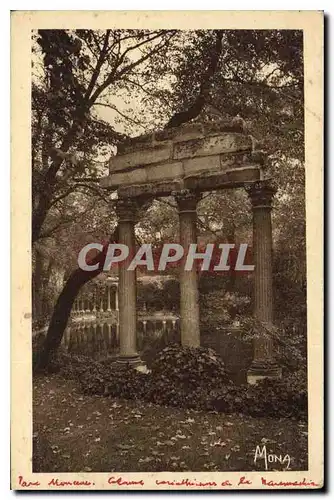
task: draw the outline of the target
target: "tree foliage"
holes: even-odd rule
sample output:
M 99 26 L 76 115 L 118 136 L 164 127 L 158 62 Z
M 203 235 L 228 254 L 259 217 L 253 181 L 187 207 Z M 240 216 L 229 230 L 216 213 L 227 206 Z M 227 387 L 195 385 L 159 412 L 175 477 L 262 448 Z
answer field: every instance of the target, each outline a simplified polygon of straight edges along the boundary
M 175 126 L 187 120 L 214 120 L 240 115 L 251 133 L 260 140 L 269 155 L 266 175 L 276 177 L 280 185 L 273 211 L 277 318 L 282 321 L 281 311 L 289 311 L 285 316 L 302 325 L 304 336 L 306 301 L 304 161 L 303 39 L 301 30 L 206 30 L 186 31 L 168 30 L 40 30 L 33 35 L 32 129 L 33 210 L 32 233 L 34 248 L 40 250 L 71 276 L 79 247 L 93 240 L 106 241 L 116 225 L 112 196 L 99 188 L 98 179 L 108 174 L 107 161 L 117 150 L 117 145 L 123 138 L 166 126 Z M 251 232 L 251 210 L 245 192 L 238 190 L 206 193 L 199 205 L 198 229 L 200 236 L 226 241 L 249 240 Z M 178 230 L 177 212 L 172 198 L 155 201 L 136 229 L 138 240 L 158 244 L 177 240 Z

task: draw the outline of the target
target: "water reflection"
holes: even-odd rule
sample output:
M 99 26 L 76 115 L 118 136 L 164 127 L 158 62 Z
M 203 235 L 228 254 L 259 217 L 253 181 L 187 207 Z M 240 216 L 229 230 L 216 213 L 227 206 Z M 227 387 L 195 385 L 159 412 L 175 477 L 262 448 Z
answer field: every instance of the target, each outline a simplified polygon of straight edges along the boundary
M 119 353 L 119 328 L 113 317 L 112 319 L 104 318 L 99 320 L 93 317 L 78 318 L 67 328 L 63 337 L 62 343 L 69 353 L 86 355 L 98 360 L 117 357 Z M 179 333 L 179 321 L 177 317 L 169 316 L 162 319 L 148 317 L 138 320 L 137 325 L 137 350 L 141 354 L 146 352 L 164 337 L 171 339 Z

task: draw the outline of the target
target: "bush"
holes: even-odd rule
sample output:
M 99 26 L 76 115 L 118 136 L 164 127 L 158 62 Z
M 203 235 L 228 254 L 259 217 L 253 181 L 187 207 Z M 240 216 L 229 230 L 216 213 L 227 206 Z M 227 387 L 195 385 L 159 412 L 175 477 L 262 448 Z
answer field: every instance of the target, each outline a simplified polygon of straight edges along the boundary
M 52 361 L 60 375 L 67 379 L 73 379 L 77 380 L 80 376 L 84 374 L 89 370 L 93 369 L 93 367 L 97 367 L 101 364 L 99 362 L 92 360 L 92 358 L 84 355 L 69 353 L 64 349 L 60 348 L 57 352 Z
M 109 365 L 97 362 L 78 375 L 84 392 L 90 394 L 97 394 L 107 396 L 117 397 L 125 399 L 144 399 L 150 381 L 148 376 L 126 366 L 121 366 L 114 363 Z
M 73 360 L 60 370 L 64 376 L 77 376 L 85 393 L 129 399 L 138 399 L 161 405 L 216 411 L 226 413 L 240 413 L 254 417 L 292 417 L 302 419 L 307 419 L 307 393 L 306 372 L 297 372 L 279 379 L 265 379 L 254 385 L 233 385 L 226 375 L 223 362 L 212 349 L 184 347 L 173 345 L 162 350 L 152 365 L 152 373 L 144 374 L 126 366 L 121 366 L 115 363 L 91 361 L 87 364 L 87 358 L 74 355 Z
M 223 361 L 214 350 L 209 348 L 197 347 L 187 347 L 176 345 L 171 345 L 160 351 L 151 367 L 153 376 L 163 380 L 167 379 L 170 383 L 175 384 L 178 388 L 197 389 L 199 386 L 206 385 L 210 387 L 217 384 L 228 381 Z
M 256 417 L 293 417 L 303 419 L 307 419 L 307 388 L 305 372 L 296 372 L 280 379 L 265 379 L 259 382 L 255 385 L 247 385 L 221 388 L 211 393 L 211 399 L 207 408 L 227 413 L 241 413 Z
M 157 404 L 164 405 L 198 408 L 206 408 L 208 392 L 216 387 L 227 383 L 228 379 L 225 371 L 223 362 L 212 349 L 184 347 L 174 345 L 164 348 L 158 355 L 152 365 L 152 370 L 150 374 L 143 374 L 126 366 L 112 365 L 95 362 L 78 374 L 84 392 L 93 394 L 108 395 L 128 399 L 143 399 Z
M 211 349 L 200 347 L 187 347 L 176 345 L 171 345 L 159 352 L 156 359 L 152 364 L 151 381 L 147 392 L 145 398 L 152 402 L 162 405 L 178 406 L 187 408 L 206 409 L 208 393 L 214 388 L 222 386 L 228 382 L 228 377 L 225 370 L 223 362 L 216 352 Z
M 181 335 L 179 330 L 175 329 L 171 330 L 167 329 L 167 330 L 161 332 L 161 334 L 157 336 L 150 339 L 150 343 L 147 343 L 141 354 L 141 358 L 146 364 L 149 369 L 151 369 L 152 365 L 157 358 L 158 354 L 166 347 L 171 344 L 177 344 L 181 347 Z

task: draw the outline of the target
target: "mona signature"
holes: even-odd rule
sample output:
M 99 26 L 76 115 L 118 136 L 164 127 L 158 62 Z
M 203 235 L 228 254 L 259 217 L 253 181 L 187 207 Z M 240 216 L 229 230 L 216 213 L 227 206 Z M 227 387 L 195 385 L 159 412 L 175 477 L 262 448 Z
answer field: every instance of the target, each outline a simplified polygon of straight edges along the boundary
M 254 464 L 261 460 L 264 460 L 265 470 L 268 470 L 268 464 L 276 464 L 278 463 L 282 465 L 286 465 L 285 470 L 290 470 L 291 459 L 289 454 L 282 455 L 284 454 L 277 455 L 272 453 L 267 453 L 266 445 L 261 446 L 257 445 L 255 450 L 254 459 Z

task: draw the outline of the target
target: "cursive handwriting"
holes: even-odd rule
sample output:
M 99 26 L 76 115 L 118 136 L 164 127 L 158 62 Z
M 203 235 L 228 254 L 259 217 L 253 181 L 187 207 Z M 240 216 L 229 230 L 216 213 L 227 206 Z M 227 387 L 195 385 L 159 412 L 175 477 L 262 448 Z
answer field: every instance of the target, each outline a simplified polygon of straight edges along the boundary
M 68 481 L 64 481 L 60 480 L 57 478 L 53 478 L 48 482 L 48 486 L 66 487 L 67 486 L 91 486 L 95 484 L 90 481 L 84 480 L 80 481 L 78 480 Z
M 40 482 L 38 481 L 33 482 L 29 481 L 25 481 L 22 476 L 18 476 L 19 484 L 20 486 L 25 487 L 40 486 Z
M 267 453 L 266 446 L 264 445 L 261 450 L 260 446 L 256 446 L 256 448 L 254 458 L 254 464 L 256 463 L 258 459 L 263 459 L 264 461 L 265 466 L 265 470 L 268 470 L 268 463 L 275 463 L 273 464 L 279 463 L 283 465 L 283 464 L 287 463 L 286 470 L 289 470 L 290 465 L 291 461 L 290 456 L 287 454 L 283 456 L 282 454 L 278 455 L 270 453 Z
M 168 486 L 198 488 L 215 488 L 239 486 L 252 486 L 253 482 L 244 476 L 240 476 L 237 482 L 234 483 L 227 479 L 220 482 L 213 481 L 203 482 L 195 479 L 191 480 L 187 478 L 179 479 L 155 480 L 156 486 Z M 301 480 L 279 481 L 269 480 L 261 475 L 261 485 L 265 487 L 280 488 L 298 487 L 305 488 L 318 488 L 321 486 L 312 480 L 304 478 Z M 87 480 L 71 480 L 63 481 L 56 477 L 47 482 L 48 486 L 64 487 L 75 486 L 95 486 L 95 483 Z M 112 476 L 108 478 L 108 484 L 122 486 L 144 486 L 144 479 L 129 480 L 123 479 L 121 476 L 117 477 Z M 23 476 L 18 476 L 19 485 L 24 488 L 41 486 L 40 481 L 28 481 L 23 479 Z M 260 458 L 264 460 L 270 456 L 267 452 L 264 445 L 261 451 L 259 446 L 257 452 Z M 278 459 L 279 462 L 283 463 L 284 458 Z
M 141 478 L 141 480 L 134 481 L 136 480 L 130 481 L 132 480 L 128 481 L 121 478 L 123 477 L 120 477 L 116 478 L 112 476 L 113 477 L 109 477 L 108 482 L 108 484 L 116 484 L 119 486 L 131 486 L 135 485 L 144 486 L 144 482 Z
M 275 482 L 271 480 L 266 480 L 265 478 L 261 477 L 261 479 L 262 485 L 274 487 L 311 487 L 309 486 L 317 487 L 320 485 L 316 483 L 315 483 L 311 480 L 307 481 L 304 477 L 302 481 L 283 481 Z
M 161 485 L 172 486 L 198 487 L 216 487 L 219 485 L 214 481 L 204 482 L 193 480 L 195 481 L 192 481 L 187 478 L 186 479 L 178 480 L 156 480 L 156 485 L 161 486 Z M 220 486 L 232 486 L 232 485 L 228 480 L 221 482 Z
M 245 478 L 247 477 L 243 476 L 239 479 L 238 486 L 243 485 L 250 485 L 253 483 L 249 480 Z

